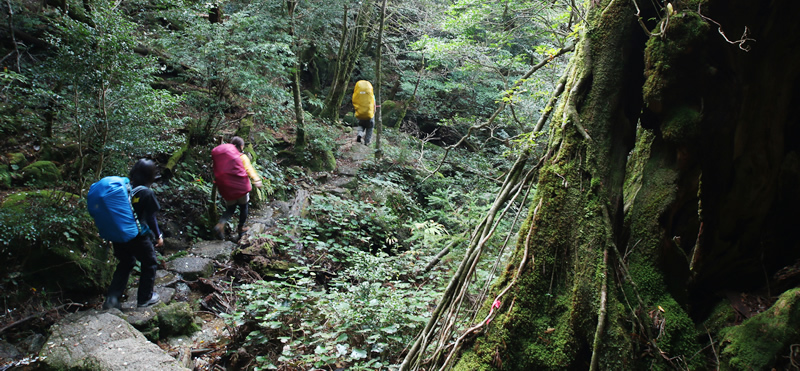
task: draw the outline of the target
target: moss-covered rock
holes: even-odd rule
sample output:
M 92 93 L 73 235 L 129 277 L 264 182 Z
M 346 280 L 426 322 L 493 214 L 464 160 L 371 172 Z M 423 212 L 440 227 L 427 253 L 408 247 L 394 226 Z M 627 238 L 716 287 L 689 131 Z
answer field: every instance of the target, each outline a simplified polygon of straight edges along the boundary
M 250 260 L 249 265 L 252 269 L 260 274 L 263 278 L 275 278 L 288 272 L 290 268 L 297 265 L 294 263 L 282 260 L 270 259 L 263 256 L 255 256 Z
M 53 183 L 61 180 L 61 173 L 54 163 L 50 161 L 37 161 L 30 165 L 29 165 L 22 169 L 23 181 L 38 187 L 43 187 L 51 185 Z
M 310 151 L 311 157 L 308 161 L 307 166 L 313 171 L 333 171 L 336 167 L 336 160 L 332 150 L 317 150 L 313 151 Z
M 350 126 L 356 126 L 358 122 L 358 121 L 355 117 L 353 112 L 349 112 L 343 116 L 342 119 L 344 122 Z
M 161 337 L 177 336 L 184 335 L 189 335 L 199 330 L 198 326 L 194 321 L 194 312 L 187 302 L 174 302 L 167 305 L 154 307 L 154 310 L 158 317 L 158 322 L 160 331 L 159 333 Z
M 12 180 L 11 173 L 4 167 L 0 167 L 0 188 L 9 188 L 11 184 L 11 178 Z
M 44 190 L 33 192 L 24 192 L 8 195 L 0 207 L 0 220 L 4 221 L 4 228 L 0 229 L 0 253 L 6 258 L 6 264 L 0 266 L 0 275 L 6 271 L 20 272 L 23 280 L 35 287 L 43 287 L 55 290 L 95 294 L 103 292 L 109 283 L 115 266 L 110 263 L 111 254 L 98 237 L 94 223 L 86 211 L 85 204 L 78 195 L 58 191 Z
M 254 125 L 253 121 L 251 117 L 245 117 L 240 121 L 239 126 L 235 132 L 235 136 L 239 136 L 245 140 L 245 142 L 250 142 L 250 136 L 252 129 Z
M 746 320 L 737 326 L 727 328 L 722 331 L 722 349 L 720 353 L 720 367 L 724 370 L 770 370 L 780 358 L 788 354 L 790 345 L 800 343 L 800 288 L 795 288 L 782 294 L 774 305 L 767 310 Z
M 10 153 L 5 155 L 8 161 L 8 164 L 11 170 L 17 170 L 21 169 L 27 165 L 28 161 L 23 153 Z
M 404 103 L 388 100 L 381 103 L 381 109 L 382 123 L 384 127 L 397 127 L 405 116 L 405 108 L 403 104 Z
M 160 335 L 159 336 L 158 318 L 153 308 L 143 308 L 145 309 L 127 312 L 123 312 L 122 317 L 135 328 L 141 332 L 147 339 L 154 342 L 158 340 Z

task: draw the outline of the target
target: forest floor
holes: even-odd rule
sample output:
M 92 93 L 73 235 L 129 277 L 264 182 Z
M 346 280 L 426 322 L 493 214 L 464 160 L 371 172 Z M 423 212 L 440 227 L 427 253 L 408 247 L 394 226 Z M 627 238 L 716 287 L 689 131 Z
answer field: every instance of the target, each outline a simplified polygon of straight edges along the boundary
M 296 187 L 298 191 L 292 200 L 272 200 L 257 208 L 252 208 L 247 224 L 250 229 L 242 237 L 228 235 L 224 241 L 201 241 L 191 245 L 188 250 L 160 250 L 163 258 L 156 284 L 156 289 L 165 304 L 176 301 L 190 303 L 195 310 L 195 322 L 201 329 L 190 335 L 157 340 L 156 345 L 179 361 L 183 358 L 184 366 L 196 370 L 220 369 L 216 365 L 229 362 L 230 355 L 237 350 L 229 348 L 237 334 L 235 329 L 225 322 L 220 314 L 235 311 L 236 300 L 230 282 L 245 283 L 263 279 L 248 266 L 249 260 L 233 259 L 232 251 L 257 248 L 270 243 L 264 236 L 276 231 L 276 220 L 300 213 L 308 204 L 310 195 L 327 192 L 348 193 L 342 186 L 352 181 L 362 164 L 374 155 L 374 142 L 369 146 L 356 142 L 355 133 L 345 129 L 336 141 L 338 145 L 337 167 L 334 171 L 308 174 L 308 178 L 316 180 L 304 182 Z M 31 347 L 0 340 L 0 370 L 29 370 L 37 368 L 39 351 L 44 346 L 52 324 L 61 322 L 67 313 L 63 310 L 33 313 L 27 326 L 5 327 L 4 339 L 25 339 L 23 343 L 33 343 Z M 199 262 L 205 259 L 213 266 L 212 274 L 196 276 L 190 279 L 181 276 L 180 269 L 174 269 L 174 261 L 183 259 Z M 144 310 L 136 307 L 132 302 L 138 282 L 129 285 L 128 300 L 123 305 L 122 317 L 134 317 Z M 85 303 L 79 306 L 79 311 L 94 311 L 99 315 L 102 311 L 103 297 L 73 301 Z M 270 253 L 269 260 L 289 259 L 286 255 Z M 213 250 L 211 255 L 201 253 L 201 251 Z M 187 363 L 186 354 L 191 356 Z M 218 251 L 226 251 L 221 256 Z

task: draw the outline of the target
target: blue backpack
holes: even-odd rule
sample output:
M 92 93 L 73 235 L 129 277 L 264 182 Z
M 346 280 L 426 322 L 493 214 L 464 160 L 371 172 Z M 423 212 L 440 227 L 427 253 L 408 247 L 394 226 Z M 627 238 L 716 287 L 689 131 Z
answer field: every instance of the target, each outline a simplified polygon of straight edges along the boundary
M 130 241 L 137 236 L 147 231 L 147 226 L 143 231 L 133 209 L 131 201 L 132 196 L 145 187 L 139 186 L 131 190 L 130 181 L 127 177 L 108 176 L 91 185 L 87 197 L 87 204 L 89 213 L 94 220 L 101 237 L 112 242 L 122 243 Z

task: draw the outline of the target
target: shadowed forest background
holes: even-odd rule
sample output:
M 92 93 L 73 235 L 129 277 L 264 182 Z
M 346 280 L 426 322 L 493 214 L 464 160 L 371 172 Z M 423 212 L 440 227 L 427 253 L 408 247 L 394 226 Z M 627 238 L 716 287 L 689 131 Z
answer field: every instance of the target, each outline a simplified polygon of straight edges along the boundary
M 220 1 L 5 0 L 2 4 L 0 59 L 0 289 L 3 294 L 0 336 L 2 367 L 19 367 L 22 358 L 45 370 L 31 339 L 46 337 L 51 325 L 67 313 L 100 308 L 115 263 L 86 211 L 85 196 L 90 184 L 107 175 L 125 176 L 137 158 L 156 160 L 161 176 L 153 188 L 159 200 L 166 247 L 158 253 L 163 264 L 184 254 L 188 246 L 214 238 L 210 229 L 218 218 L 210 161 L 210 149 L 235 135 L 245 138 L 246 150 L 266 186 L 250 194 L 255 215 L 276 214 L 273 224 L 237 242 L 232 261 L 204 285 L 216 294 L 213 305 L 194 297 L 186 301 L 195 312 L 223 319 L 228 332 L 196 357 L 195 369 L 403 369 L 514 370 L 575 369 L 788 370 L 800 367 L 800 237 L 796 232 L 800 199 L 799 106 L 800 27 L 794 19 L 800 3 L 707 0 L 491 1 L 388 0 Z M 371 80 L 378 104 L 374 142 L 363 158 L 352 158 L 355 120 L 350 100 L 356 80 Z M 343 173 L 353 179 L 333 190 L 325 184 Z

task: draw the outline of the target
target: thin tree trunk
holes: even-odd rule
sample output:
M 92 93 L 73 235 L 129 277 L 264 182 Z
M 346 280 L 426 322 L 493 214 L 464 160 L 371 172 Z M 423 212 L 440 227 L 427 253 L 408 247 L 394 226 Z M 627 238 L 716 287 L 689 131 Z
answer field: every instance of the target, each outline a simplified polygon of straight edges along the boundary
M 294 108 L 296 119 L 296 135 L 295 146 L 299 148 L 305 147 L 306 143 L 306 139 L 304 125 L 304 114 L 302 106 L 302 99 L 300 94 L 299 77 L 299 71 L 300 67 L 299 62 L 300 55 L 295 37 L 295 20 L 294 13 L 297 5 L 297 1 L 287 0 L 287 13 L 290 20 L 290 27 L 289 34 L 293 41 L 293 48 L 296 52 L 295 67 L 292 72 L 292 91 L 294 103 Z
M 383 0 L 380 17 L 380 22 L 378 36 L 378 43 L 376 55 L 376 84 L 375 89 L 376 103 L 375 120 L 376 142 L 376 151 L 375 156 L 379 159 L 382 157 L 383 153 L 381 146 L 382 126 L 382 99 L 381 95 L 382 77 L 381 63 L 382 59 L 382 49 L 383 35 L 385 20 L 385 16 L 387 0 Z

